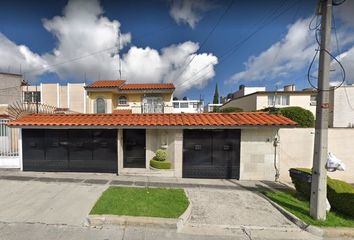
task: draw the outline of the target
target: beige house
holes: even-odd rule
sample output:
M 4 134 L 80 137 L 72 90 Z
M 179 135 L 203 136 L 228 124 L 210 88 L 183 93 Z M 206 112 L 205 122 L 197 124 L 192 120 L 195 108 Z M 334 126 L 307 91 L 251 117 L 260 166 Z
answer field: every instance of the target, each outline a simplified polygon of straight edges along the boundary
M 65 85 L 61 85 L 58 83 L 41 83 L 38 85 L 28 85 L 22 87 L 23 101 L 29 103 L 37 103 L 48 105 L 64 110 L 68 110 L 79 113 L 86 113 L 86 98 L 85 83 L 68 83 Z
M 59 114 L 45 115 L 41 114 L 26 116 L 11 122 L 10 127 L 21 128 L 21 137 L 20 141 L 21 151 L 21 170 L 28 171 L 56 171 L 109 172 L 121 175 L 134 175 L 157 176 L 184 178 L 225 178 L 242 179 L 273 180 L 276 172 L 274 165 L 278 159 L 275 142 L 279 128 L 290 128 L 295 127 L 296 123 L 284 117 L 263 112 L 245 112 L 241 113 L 220 113 L 128 114 Z M 171 169 L 166 170 L 152 169 L 149 163 L 159 148 L 165 148 L 172 165 Z
M 123 80 L 99 80 L 85 87 L 87 94 L 87 113 L 124 113 L 128 112 L 133 113 L 173 113 L 173 93 L 175 88 L 173 84 L 168 83 L 166 84 L 162 83 L 130 84 Z
M 252 111 L 259 110 L 270 107 L 275 107 L 277 108 L 293 106 L 298 106 L 311 111 L 315 116 L 316 110 L 316 93 L 310 90 L 296 91 L 294 85 L 288 85 L 290 86 L 285 86 L 283 91 L 265 91 L 265 88 L 253 87 L 241 87 L 239 91 L 238 91 L 233 94 L 233 98 L 226 102 L 222 105 L 221 109 L 229 107 L 237 107 L 242 109 L 245 111 Z

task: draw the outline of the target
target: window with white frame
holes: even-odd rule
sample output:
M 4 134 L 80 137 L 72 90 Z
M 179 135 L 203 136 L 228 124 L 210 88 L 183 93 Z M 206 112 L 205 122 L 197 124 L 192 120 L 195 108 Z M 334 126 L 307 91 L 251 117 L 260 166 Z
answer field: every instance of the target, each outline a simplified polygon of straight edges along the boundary
M 180 103 L 180 108 L 188 108 L 188 104 L 189 103 L 184 102 Z
M 178 102 L 174 102 L 173 104 L 173 108 L 179 108 L 179 103 Z
M 287 95 L 280 96 L 272 95 L 273 96 L 268 96 L 268 106 L 279 105 L 289 105 L 289 96 Z
M 40 100 L 40 92 L 38 91 L 27 91 L 25 92 L 24 93 L 24 102 L 31 103 L 40 102 L 41 98 Z
M 118 105 L 127 105 L 128 104 L 127 97 L 125 96 L 120 96 L 118 99 Z

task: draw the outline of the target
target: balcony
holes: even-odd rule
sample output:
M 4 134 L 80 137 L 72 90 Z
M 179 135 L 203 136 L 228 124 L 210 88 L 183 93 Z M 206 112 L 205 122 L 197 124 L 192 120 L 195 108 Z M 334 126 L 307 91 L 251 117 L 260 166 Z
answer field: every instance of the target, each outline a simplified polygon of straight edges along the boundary
M 164 105 L 163 103 L 151 104 L 146 103 L 142 105 L 142 113 L 164 113 Z

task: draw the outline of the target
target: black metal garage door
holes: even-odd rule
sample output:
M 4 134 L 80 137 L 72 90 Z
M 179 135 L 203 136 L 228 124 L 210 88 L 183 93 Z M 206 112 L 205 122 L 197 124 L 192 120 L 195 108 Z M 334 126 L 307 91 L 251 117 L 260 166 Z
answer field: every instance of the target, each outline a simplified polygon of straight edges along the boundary
M 87 129 L 37 129 L 23 129 L 22 135 L 23 153 L 23 169 L 34 171 L 69 171 L 92 172 L 117 172 L 117 130 L 113 130 L 97 129 L 93 130 Z
M 192 178 L 239 178 L 240 156 L 240 130 L 184 130 L 183 143 L 183 177 Z

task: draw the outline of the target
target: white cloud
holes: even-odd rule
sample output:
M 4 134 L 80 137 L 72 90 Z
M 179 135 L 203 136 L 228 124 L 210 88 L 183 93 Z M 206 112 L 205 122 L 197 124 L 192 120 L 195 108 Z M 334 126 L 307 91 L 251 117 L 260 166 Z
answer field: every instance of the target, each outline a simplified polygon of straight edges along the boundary
M 43 22 L 45 29 L 54 34 L 58 41 L 57 47 L 50 54 L 46 54 L 42 57 L 52 65 L 56 65 L 54 69 L 50 70 L 55 72 L 63 79 L 67 78 L 82 79 L 84 74 L 90 78 L 109 78 L 118 76 L 118 70 L 117 66 L 118 60 L 118 54 L 120 23 L 115 20 L 111 21 L 102 15 L 103 11 L 98 1 L 94 0 L 76 0 L 74 1 L 69 1 L 68 5 L 64 8 L 63 16 L 57 16 L 50 20 L 45 19 Z M 90 53 L 100 51 L 108 48 L 108 50 L 90 57 L 86 57 L 70 64 L 66 64 L 57 65 L 62 62 L 82 56 L 90 55 Z M 129 32 L 126 34 L 121 34 L 121 45 L 123 46 L 130 42 L 131 36 Z
M 354 45 L 353 47 L 337 56 L 337 58 L 341 63 L 343 66 L 345 70 L 346 76 L 346 83 L 350 84 L 354 84 L 354 67 L 353 69 L 354 63 Z M 332 75 L 334 80 L 339 81 L 342 79 L 342 71 L 339 65 L 333 60 L 331 63 L 331 70 L 335 70 Z
M 19 72 L 20 70 L 23 72 L 30 71 L 34 69 L 41 69 L 47 64 L 39 55 L 34 53 L 27 47 L 23 45 L 17 45 L 1 33 L 0 34 L 0 71 Z M 45 71 L 41 70 L 36 72 L 31 72 L 29 77 L 34 77 L 43 73 Z
M 176 94 L 179 95 L 189 88 L 194 87 L 200 88 L 204 87 L 211 78 L 215 76 L 214 65 L 217 64 L 217 58 L 211 54 L 196 54 L 196 53 L 200 46 L 196 43 L 188 41 L 181 44 L 170 46 L 162 49 L 160 53 L 157 50 L 149 48 L 142 48 L 132 47 L 123 57 L 123 76 L 127 78 L 131 82 L 141 82 L 141 79 L 145 79 L 148 82 L 173 82 L 176 86 Z M 198 75 L 195 74 L 199 71 Z
M 309 19 L 300 19 L 290 26 L 285 37 L 257 56 L 251 56 L 245 64 L 245 70 L 234 74 L 229 81 L 233 82 L 242 80 L 246 81 L 267 80 L 280 80 L 285 77 L 290 73 L 301 69 L 308 64 L 314 53 L 315 47 L 313 34 L 310 34 L 308 29 Z
M 213 4 L 212 4 L 207 0 L 172 0 L 171 3 L 170 14 L 173 19 L 179 24 L 184 23 L 188 24 L 191 28 L 194 28 L 198 22 L 202 19 L 202 14 L 208 11 L 213 8 Z
M 214 66 L 217 62 L 217 58 L 211 54 L 197 53 L 199 47 L 198 43 L 188 41 L 183 43 L 166 47 L 160 50 L 144 47 L 132 46 L 124 56 L 119 56 L 119 41 L 118 36 L 120 29 L 120 23 L 115 20 L 110 20 L 103 16 L 103 10 L 97 0 L 70 0 L 64 10 L 62 16 L 57 16 L 51 19 L 43 19 L 43 27 L 57 38 L 56 48 L 50 52 L 40 55 L 33 52 L 26 46 L 16 44 L 0 33 L 0 69 L 6 70 L 8 66 L 19 67 L 20 63 L 24 72 L 31 72 L 31 76 L 26 75 L 26 78 L 32 80 L 47 72 L 56 73 L 62 80 L 73 80 L 82 81 L 84 74 L 89 80 L 104 79 L 117 79 L 119 75 L 119 58 L 122 57 L 122 77 L 130 82 L 173 82 L 178 87 L 176 92 L 180 93 L 192 87 L 202 87 L 215 75 Z M 121 47 L 126 46 L 131 42 L 131 33 L 123 33 L 121 37 Z M 186 64 L 191 58 L 195 58 L 190 64 Z M 194 77 L 194 74 L 199 71 L 199 77 Z

